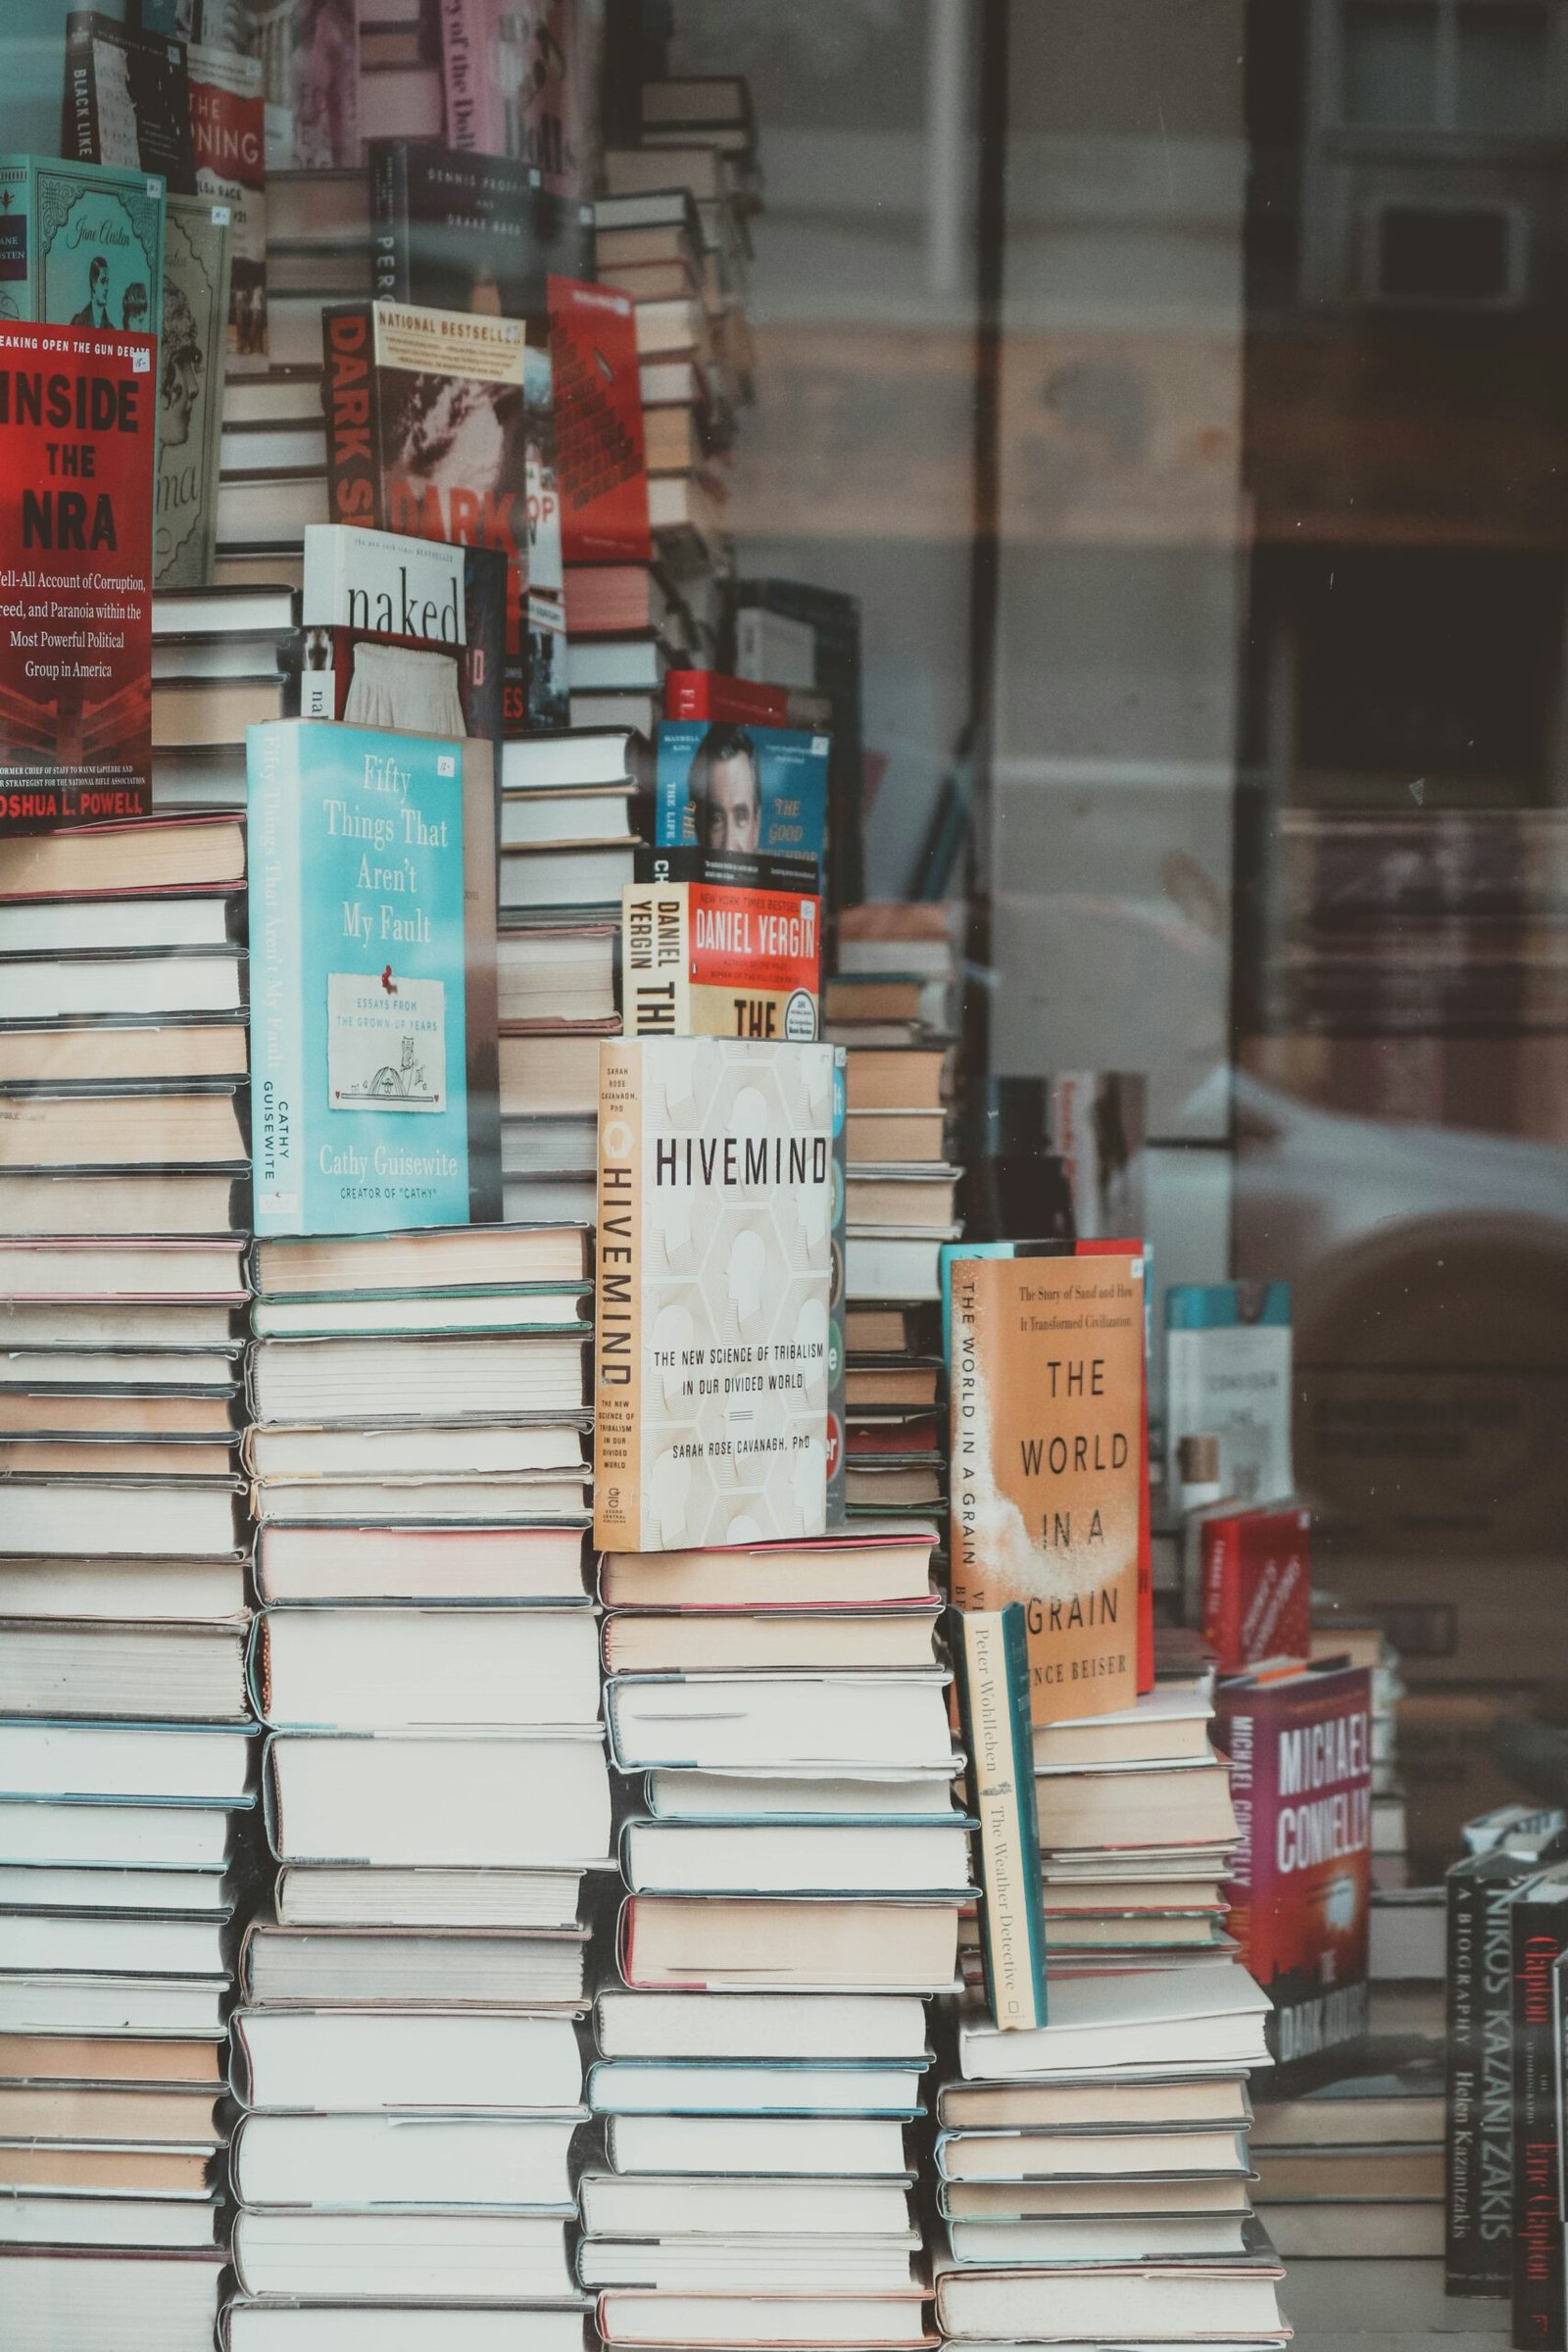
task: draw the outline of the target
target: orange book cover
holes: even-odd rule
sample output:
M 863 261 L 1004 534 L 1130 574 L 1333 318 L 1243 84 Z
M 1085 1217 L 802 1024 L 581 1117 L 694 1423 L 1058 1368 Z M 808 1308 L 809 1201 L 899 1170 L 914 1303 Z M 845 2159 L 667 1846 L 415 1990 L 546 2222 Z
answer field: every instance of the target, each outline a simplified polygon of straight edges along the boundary
M 1126 1709 L 1136 1701 L 1139 1658 L 1139 1583 L 1144 1502 L 1145 1262 L 1141 1253 L 1078 1255 L 1070 1244 L 958 1244 L 943 1251 L 950 1374 L 953 1598 L 961 1609 L 995 1609 L 1016 1600 L 1026 1609 L 1032 1717 L 1038 1722 Z

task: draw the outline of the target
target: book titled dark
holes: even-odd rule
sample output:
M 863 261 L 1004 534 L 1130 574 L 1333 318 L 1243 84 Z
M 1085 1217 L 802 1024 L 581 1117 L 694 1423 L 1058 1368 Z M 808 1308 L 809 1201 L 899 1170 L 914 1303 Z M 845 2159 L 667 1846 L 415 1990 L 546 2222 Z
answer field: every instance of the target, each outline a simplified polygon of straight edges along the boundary
M 400 302 L 523 319 L 545 317 L 549 276 L 592 277 L 594 268 L 593 207 L 548 190 L 540 171 L 511 157 L 484 155 L 414 140 L 373 140 L 368 147 L 374 294 Z
M 97 11 L 76 10 L 66 19 L 66 71 L 62 154 L 75 161 L 133 167 L 163 175 L 171 191 L 194 195 L 198 190 L 186 52 L 183 44 L 131 26 Z
M 151 589 L 157 380 L 153 338 L 0 321 L 0 835 L 144 814 L 151 804 Z

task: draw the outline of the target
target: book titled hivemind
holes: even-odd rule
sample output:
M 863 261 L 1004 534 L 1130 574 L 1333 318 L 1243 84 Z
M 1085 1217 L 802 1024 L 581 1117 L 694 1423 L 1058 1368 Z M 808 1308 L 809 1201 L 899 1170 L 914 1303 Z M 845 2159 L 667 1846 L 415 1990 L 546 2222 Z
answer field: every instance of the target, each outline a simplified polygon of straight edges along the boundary
M 831 1223 L 833 1050 L 824 1044 L 769 1045 L 714 1038 L 607 1040 L 600 1049 L 595 1470 L 595 1544 L 610 1550 L 660 1550 L 814 1535 L 824 1532 Z
M 492 746 L 483 742 L 282 720 L 251 729 L 248 746 L 250 847 L 249 898 L 256 1230 L 260 1235 L 368 1233 L 496 1220 L 500 1214 L 495 951 L 496 863 Z

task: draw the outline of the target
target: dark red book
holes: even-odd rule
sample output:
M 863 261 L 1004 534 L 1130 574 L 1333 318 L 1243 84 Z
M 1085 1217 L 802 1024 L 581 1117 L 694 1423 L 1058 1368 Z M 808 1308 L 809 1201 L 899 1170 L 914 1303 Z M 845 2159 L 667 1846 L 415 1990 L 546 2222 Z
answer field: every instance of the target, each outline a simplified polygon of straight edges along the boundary
M 1366 2028 L 1372 1770 L 1371 1679 L 1367 1669 L 1329 1666 L 1257 1670 L 1218 1685 L 1215 1736 L 1229 1756 L 1240 1839 L 1228 1888 L 1229 1929 L 1239 1941 L 1243 1963 L 1274 2003 L 1270 2041 L 1281 2064 L 1305 2059 L 1363 2034 Z
M 635 308 L 628 296 L 552 273 L 547 280 L 550 341 L 557 425 L 557 476 L 562 512 L 563 556 L 564 564 L 647 562 L 652 553 Z
M 671 720 L 703 720 L 720 723 L 784 727 L 792 724 L 788 690 L 744 679 L 723 672 L 698 669 L 680 669 L 667 672 L 664 683 L 665 716 Z
M 1266 1658 L 1305 1658 L 1310 1652 L 1310 1513 L 1302 1507 L 1279 1509 L 1238 1509 L 1204 1520 L 1200 1533 L 1201 1629 L 1220 1673 L 1236 1672 Z
M 151 602 L 154 447 L 157 413 L 156 343 L 150 336 L 0 320 L 0 834 L 32 832 L 145 814 L 151 799 Z

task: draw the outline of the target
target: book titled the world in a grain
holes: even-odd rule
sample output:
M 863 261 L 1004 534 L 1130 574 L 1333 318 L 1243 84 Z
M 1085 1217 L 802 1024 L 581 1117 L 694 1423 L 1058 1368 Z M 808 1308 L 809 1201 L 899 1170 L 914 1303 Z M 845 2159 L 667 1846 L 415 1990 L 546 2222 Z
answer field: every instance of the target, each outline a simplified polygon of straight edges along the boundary
M 1144 1476 L 1145 1260 L 1135 1244 L 1123 1253 L 1079 1255 L 1071 1244 L 953 1245 L 943 1250 L 952 1437 L 952 1598 L 963 1609 L 994 1609 L 1015 1600 L 1025 1607 L 1032 1708 L 1035 1722 L 1122 1710 L 1137 1697 L 1138 1595 Z
M 607 1041 L 601 1046 L 596 1353 L 595 1541 L 603 1549 L 660 1550 L 817 1535 L 824 1531 L 832 1195 L 833 1048 L 823 1044 L 772 1045 L 704 1037 Z

